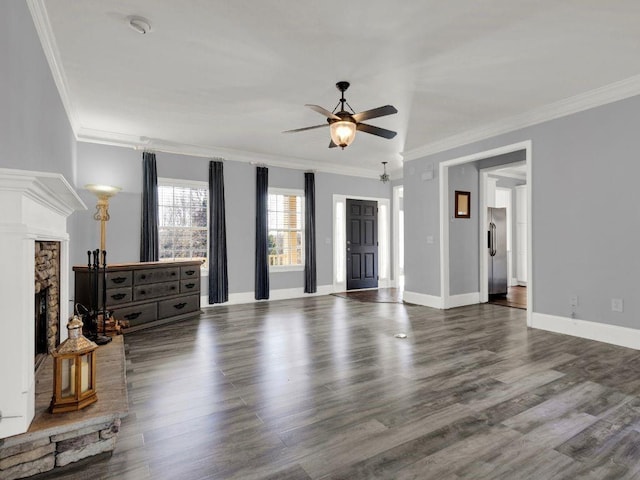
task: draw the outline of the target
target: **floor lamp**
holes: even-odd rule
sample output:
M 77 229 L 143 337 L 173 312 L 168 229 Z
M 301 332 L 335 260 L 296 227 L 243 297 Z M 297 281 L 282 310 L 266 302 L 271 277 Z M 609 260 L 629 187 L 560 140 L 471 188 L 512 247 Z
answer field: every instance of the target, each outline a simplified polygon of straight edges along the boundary
M 90 311 L 90 317 L 95 327 L 95 342 L 100 345 L 107 343 L 112 339 L 106 336 L 106 320 L 107 316 L 106 301 L 106 224 L 110 217 L 108 209 L 109 205 L 109 199 L 120 191 L 120 187 L 104 185 L 89 184 L 84 187 L 96 196 L 98 200 L 93 218 L 100 223 L 100 249 L 93 252 L 88 252 L 89 258 L 89 265 L 88 265 L 92 280 L 92 289 L 93 299 Z M 100 265 L 100 259 L 102 259 L 102 330 L 103 335 L 99 334 L 98 326 L 99 310 L 98 290 Z M 93 262 L 91 262 L 91 254 L 93 254 Z
M 109 199 L 119 192 L 122 188 L 113 186 L 103 185 L 90 184 L 85 185 L 85 189 L 93 193 L 98 199 L 95 212 L 93 217 L 95 220 L 100 222 L 100 251 L 106 251 L 106 223 L 110 218 L 108 209 L 109 205 Z

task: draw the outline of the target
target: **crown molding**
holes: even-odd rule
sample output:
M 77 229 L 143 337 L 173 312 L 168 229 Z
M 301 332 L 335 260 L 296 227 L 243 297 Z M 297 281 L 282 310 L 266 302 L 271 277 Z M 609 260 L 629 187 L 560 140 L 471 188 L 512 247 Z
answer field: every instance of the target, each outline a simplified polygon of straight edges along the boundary
M 58 48 L 45 5 L 45 0 L 27 0 L 27 4 L 31 15 L 54 81 L 58 90 L 63 105 L 70 123 L 73 132 L 77 140 L 77 133 L 80 127 L 80 121 L 69 94 L 68 82 L 62 66 L 60 53 Z
M 474 129 L 401 153 L 405 162 L 448 150 L 531 126 L 632 97 L 640 94 L 640 74 L 557 102 Z
M 379 172 L 369 169 L 329 163 L 323 163 L 313 160 L 290 157 L 278 156 L 262 153 L 218 147 L 195 145 L 112 132 L 81 128 L 77 135 L 78 141 L 144 150 L 207 158 L 221 158 L 225 160 L 256 164 L 257 163 L 273 167 L 289 168 L 300 170 L 311 170 L 318 172 L 344 175 L 375 179 L 379 179 Z

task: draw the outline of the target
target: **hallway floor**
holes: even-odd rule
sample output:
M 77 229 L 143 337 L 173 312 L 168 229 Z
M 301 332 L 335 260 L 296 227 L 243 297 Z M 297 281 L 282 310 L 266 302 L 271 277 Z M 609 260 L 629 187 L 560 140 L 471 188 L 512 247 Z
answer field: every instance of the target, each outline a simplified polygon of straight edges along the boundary
M 527 291 L 526 287 L 522 286 L 514 286 L 508 288 L 508 294 L 504 297 L 500 297 L 490 298 L 489 304 L 499 305 L 526 310 L 527 308 Z

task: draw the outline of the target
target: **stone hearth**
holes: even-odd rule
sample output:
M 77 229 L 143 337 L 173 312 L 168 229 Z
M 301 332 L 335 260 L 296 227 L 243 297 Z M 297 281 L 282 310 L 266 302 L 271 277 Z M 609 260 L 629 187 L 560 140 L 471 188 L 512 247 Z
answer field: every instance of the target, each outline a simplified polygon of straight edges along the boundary
M 116 439 L 121 420 L 128 413 L 128 405 L 125 370 L 125 360 L 123 336 L 117 336 L 109 344 L 99 347 L 96 354 L 97 363 L 96 386 L 99 401 L 81 411 L 58 414 L 52 414 L 48 412 L 53 390 L 53 367 L 52 356 L 48 357 L 38 372 L 36 378 L 36 393 L 35 416 L 27 432 L 0 440 L 0 479 L 5 480 L 19 479 L 61 467 L 88 457 L 112 451 L 115 447 Z

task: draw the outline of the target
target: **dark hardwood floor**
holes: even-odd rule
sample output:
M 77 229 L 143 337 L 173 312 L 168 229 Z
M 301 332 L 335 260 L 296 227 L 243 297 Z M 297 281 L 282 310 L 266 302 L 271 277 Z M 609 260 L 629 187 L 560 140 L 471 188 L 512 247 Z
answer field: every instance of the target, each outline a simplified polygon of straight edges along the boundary
M 525 328 L 525 311 L 486 304 L 443 311 L 395 303 L 367 303 L 331 296 L 208 309 L 200 318 L 126 335 L 130 416 L 125 419 L 114 455 L 43 478 L 78 479 L 351 479 L 640 479 L 640 353 L 631 349 Z M 393 338 L 400 331 L 407 333 L 407 339 Z

